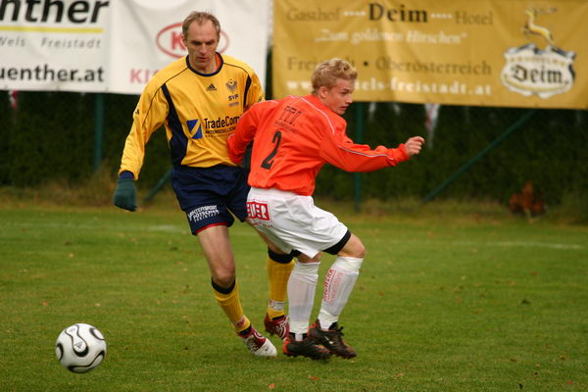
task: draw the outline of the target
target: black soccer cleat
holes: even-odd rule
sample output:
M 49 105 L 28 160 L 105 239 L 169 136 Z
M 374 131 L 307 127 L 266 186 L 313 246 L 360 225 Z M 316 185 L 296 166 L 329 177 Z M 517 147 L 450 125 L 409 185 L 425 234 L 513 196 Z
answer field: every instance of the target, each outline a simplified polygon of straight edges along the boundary
M 314 360 L 325 360 L 331 357 L 331 352 L 325 347 L 317 342 L 309 336 L 305 336 L 303 340 L 299 341 L 295 340 L 294 336 L 291 332 L 283 342 L 283 353 L 287 356 L 297 357 L 298 356 L 302 356 L 310 358 Z
M 344 341 L 342 337 L 343 335 L 342 331 L 343 327 L 339 327 L 337 323 L 333 323 L 327 331 L 321 329 L 318 319 L 309 329 L 309 336 L 329 350 L 333 354 L 343 358 L 348 359 L 356 357 L 357 355 L 356 351 Z

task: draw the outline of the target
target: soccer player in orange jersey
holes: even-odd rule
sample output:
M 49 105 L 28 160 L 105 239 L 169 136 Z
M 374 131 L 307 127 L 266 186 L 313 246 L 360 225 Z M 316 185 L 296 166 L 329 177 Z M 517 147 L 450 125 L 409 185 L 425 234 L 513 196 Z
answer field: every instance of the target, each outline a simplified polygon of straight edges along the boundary
M 372 149 L 366 145 L 358 145 L 346 136 L 346 122 L 341 116 L 351 104 L 357 72 L 347 61 L 335 58 L 319 64 L 311 77 L 313 92 L 305 97 L 294 96 L 258 103 L 242 116 L 235 132 L 228 139 L 229 155 L 234 162 L 240 162 L 249 143 L 254 140 L 248 181 L 251 188 L 248 197 L 248 220 L 285 253 L 296 255 L 298 260 L 288 282 L 290 334 L 283 342 L 283 352 L 290 357 L 300 355 L 316 359 L 325 359 L 333 354 L 345 358 L 356 357 L 356 351 L 343 340 L 338 320 L 356 282 L 365 254 L 365 248 L 361 240 L 332 214 L 315 206 L 312 198 L 317 174 L 324 164 L 329 163 L 349 172 L 366 172 L 394 166 L 420 152 L 425 139 L 419 136 L 412 137 L 396 148 L 379 147 Z M 338 256 L 326 274 L 321 307 L 315 323 L 308 327 L 317 283 L 321 251 Z

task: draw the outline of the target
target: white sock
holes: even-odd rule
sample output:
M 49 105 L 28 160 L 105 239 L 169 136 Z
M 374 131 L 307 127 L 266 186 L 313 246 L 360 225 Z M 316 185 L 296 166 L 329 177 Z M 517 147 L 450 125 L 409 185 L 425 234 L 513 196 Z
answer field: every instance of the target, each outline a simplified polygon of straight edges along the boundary
M 321 329 L 327 330 L 333 323 L 338 321 L 340 315 L 348 300 L 352 290 L 358 278 L 360 269 L 363 259 L 350 257 L 338 257 L 328 271 L 325 279 L 322 303 L 318 318 Z
M 307 333 L 309 321 L 313 306 L 318 277 L 319 262 L 306 263 L 296 262 L 289 279 L 287 289 L 288 293 L 289 319 L 290 332 L 295 334 L 298 341 L 303 336 L 301 335 Z

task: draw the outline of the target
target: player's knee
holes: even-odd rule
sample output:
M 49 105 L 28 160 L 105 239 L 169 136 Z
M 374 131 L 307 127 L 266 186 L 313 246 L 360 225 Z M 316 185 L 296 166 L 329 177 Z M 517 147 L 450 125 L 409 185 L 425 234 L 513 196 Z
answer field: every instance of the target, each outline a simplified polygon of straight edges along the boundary
M 357 248 L 355 249 L 354 249 L 352 257 L 361 258 L 361 259 L 365 258 L 367 251 L 364 245 L 360 242 Z
M 235 281 L 235 269 L 218 269 L 213 272 L 212 280 L 220 287 L 227 288 L 233 285 Z
M 339 256 L 348 257 L 361 258 L 361 259 L 365 258 L 367 252 L 365 246 L 358 237 L 352 234 L 349 240 L 346 244 L 341 250 L 338 254 Z

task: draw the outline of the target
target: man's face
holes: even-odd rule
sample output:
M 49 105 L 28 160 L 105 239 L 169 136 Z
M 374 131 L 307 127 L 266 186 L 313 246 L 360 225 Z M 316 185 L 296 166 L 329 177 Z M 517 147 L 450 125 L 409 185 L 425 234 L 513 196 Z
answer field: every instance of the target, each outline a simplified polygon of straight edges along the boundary
M 320 87 L 318 91 L 318 96 L 322 103 L 329 107 L 334 112 L 340 115 L 344 114 L 348 107 L 352 102 L 352 94 L 354 90 L 354 81 L 342 79 L 337 79 L 336 85 L 331 88 Z
M 188 29 L 187 35 L 182 38 L 188 51 L 189 60 L 192 67 L 198 71 L 204 73 L 212 73 L 215 69 L 216 64 L 215 59 L 219 38 L 216 30 L 213 24 L 210 20 L 206 20 L 201 24 L 195 21 L 191 24 Z

